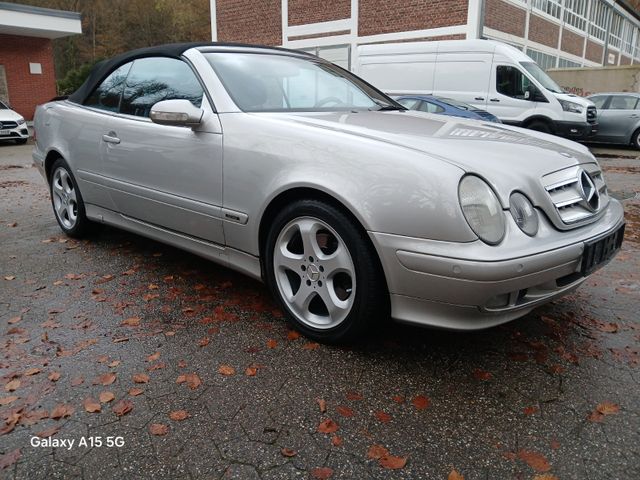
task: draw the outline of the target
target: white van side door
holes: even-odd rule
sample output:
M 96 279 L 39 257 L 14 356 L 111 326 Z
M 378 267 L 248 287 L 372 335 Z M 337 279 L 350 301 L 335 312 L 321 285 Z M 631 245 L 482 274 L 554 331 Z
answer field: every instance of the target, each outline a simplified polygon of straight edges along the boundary
M 493 54 L 489 53 L 475 52 L 438 52 L 434 84 L 434 95 L 441 97 L 454 99 L 471 105 L 479 109 L 486 109 L 489 92 Z
M 532 84 L 527 75 L 517 66 L 509 63 L 495 62 L 491 72 L 491 80 L 489 94 L 489 98 L 487 104 L 487 110 L 497 116 L 501 120 L 506 123 L 518 124 L 535 113 L 537 102 L 530 98 L 527 92 L 527 87 Z

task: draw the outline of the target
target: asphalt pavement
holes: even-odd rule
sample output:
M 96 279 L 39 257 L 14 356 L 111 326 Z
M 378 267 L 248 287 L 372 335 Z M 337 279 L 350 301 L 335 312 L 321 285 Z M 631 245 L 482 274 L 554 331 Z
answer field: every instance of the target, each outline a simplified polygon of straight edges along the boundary
M 316 344 L 290 330 L 262 284 L 187 253 L 107 226 L 87 240 L 77 241 L 64 237 L 55 222 L 45 183 L 30 161 L 31 146 L 0 145 L 0 478 L 37 479 L 68 478 L 340 479 L 635 480 L 640 476 L 640 151 L 597 149 L 612 194 L 623 201 L 628 223 L 625 244 L 616 259 L 586 281 L 578 291 L 505 326 L 474 333 L 452 333 L 389 323 L 356 345 L 338 348 Z

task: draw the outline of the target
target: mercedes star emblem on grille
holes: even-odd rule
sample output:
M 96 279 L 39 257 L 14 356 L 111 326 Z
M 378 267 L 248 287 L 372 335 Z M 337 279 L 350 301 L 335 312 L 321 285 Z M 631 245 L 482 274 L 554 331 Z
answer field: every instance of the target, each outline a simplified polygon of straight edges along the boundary
M 583 170 L 580 170 L 579 175 L 579 186 L 581 195 L 583 199 L 582 205 L 589 210 L 594 212 L 598 210 L 600 201 L 600 195 L 593 181 L 587 172 Z

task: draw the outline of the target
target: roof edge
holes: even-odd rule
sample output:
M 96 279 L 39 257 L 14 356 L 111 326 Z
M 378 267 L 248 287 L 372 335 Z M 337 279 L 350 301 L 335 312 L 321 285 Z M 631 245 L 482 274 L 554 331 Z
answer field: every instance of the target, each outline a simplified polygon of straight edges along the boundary
M 4 10 L 39 15 L 63 18 L 77 20 L 81 20 L 81 13 L 63 10 L 59 10 L 34 6 L 4 2 L 0 2 L 0 10 Z

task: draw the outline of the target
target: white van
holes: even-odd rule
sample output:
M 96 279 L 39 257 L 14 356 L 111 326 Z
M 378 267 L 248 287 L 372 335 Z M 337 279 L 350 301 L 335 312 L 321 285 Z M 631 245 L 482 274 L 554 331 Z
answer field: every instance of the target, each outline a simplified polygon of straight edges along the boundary
M 503 123 L 520 126 L 577 140 L 586 139 L 597 131 L 597 109 L 591 101 L 574 95 L 565 93 L 533 60 L 516 48 L 499 42 L 487 40 L 453 40 L 442 41 L 368 45 L 358 47 L 354 73 L 390 95 L 433 95 L 455 99 L 488 111 L 498 117 Z

